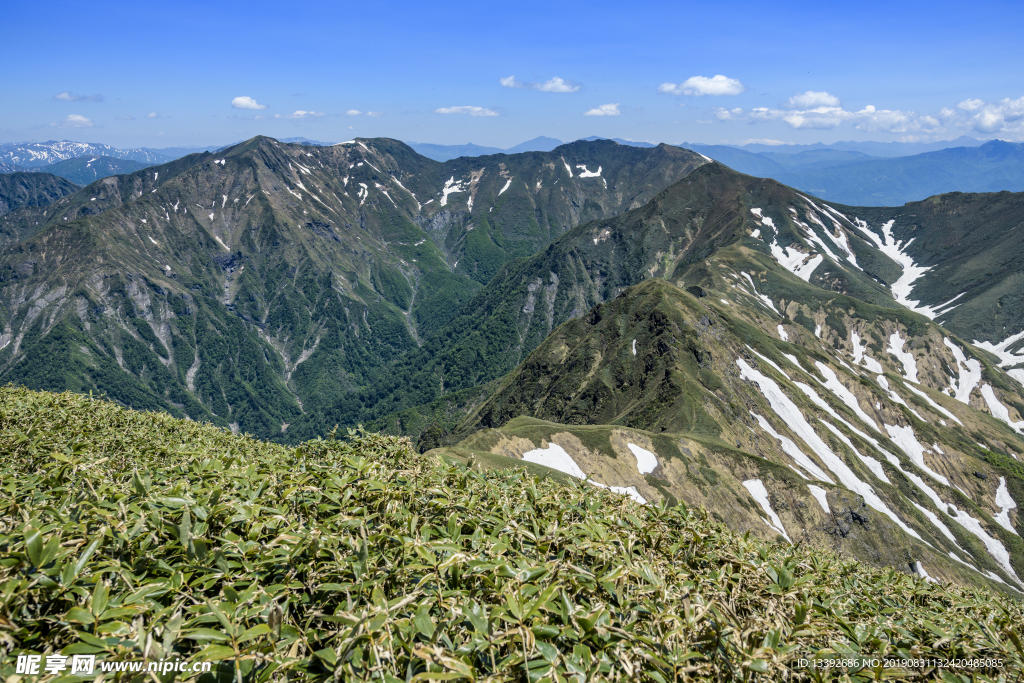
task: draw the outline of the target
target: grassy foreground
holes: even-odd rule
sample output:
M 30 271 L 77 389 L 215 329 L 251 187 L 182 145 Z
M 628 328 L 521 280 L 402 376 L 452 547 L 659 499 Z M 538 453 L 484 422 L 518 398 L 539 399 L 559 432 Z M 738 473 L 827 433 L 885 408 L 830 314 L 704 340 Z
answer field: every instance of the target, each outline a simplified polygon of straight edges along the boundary
M 291 449 L 160 414 L 136 412 L 78 395 L 38 393 L 9 387 L 0 391 L 0 644 L 5 651 L 0 673 L 7 682 L 32 679 L 15 674 L 15 654 L 92 653 L 100 660 L 206 659 L 214 662 L 211 674 L 116 674 L 120 680 L 362 680 L 621 681 L 874 679 L 1017 680 L 1024 667 L 1023 605 L 986 591 L 931 584 L 893 570 L 875 570 L 812 549 L 770 545 L 734 534 L 699 510 L 637 505 L 624 496 L 505 470 L 481 471 L 415 454 L 405 439 L 360 433 L 343 440 L 316 440 Z M 814 670 L 799 659 L 857 655 L 907 659 L 1001 659 L 1001 666 L 984 668 L 921 666 L 867 670 Z

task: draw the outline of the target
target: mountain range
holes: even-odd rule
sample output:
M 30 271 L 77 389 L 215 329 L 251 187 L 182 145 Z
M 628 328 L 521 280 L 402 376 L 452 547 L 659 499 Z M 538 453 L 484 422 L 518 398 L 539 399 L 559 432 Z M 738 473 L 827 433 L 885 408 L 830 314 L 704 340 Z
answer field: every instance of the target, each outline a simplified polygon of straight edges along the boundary
M 757 143 L 730 146 L 689 143 L 678 144 L 750 175 L 773 178 L 820 198 L 851 205 L 870 206 L 895 206 L 950 191 L 981 192 L 1024 190 L 1024 146 L 998 141 L 986 142 L 965 136 L 955 140 L 927 143 L 840 142 L 829 145 L 772 145 Z M 233 145 L 181 148 L 117 150 L 108 146 L 54 141 L 43 143 L 0 144 L 0 173 L 23 171 L 50 172 L 82 185 L 104 176 L 127 173 L 157 163 L 170 161 L 194 152 L 223 150 Z M 442 145 L 412 142 L 407 144 L 423 156 L 439 161 L 503 153 L 510 154 L 532 151 L 551 151 L 563 142 L 544 136 L 504 149 L 474 145 Z M 280 141 L 308 146 L 329 146 L 333 144 L 295 136 Z M 655 143 L 611 138 L 620 145 L 653 148 Z M 591 135 L 581 141 L 606 139 Z
M 705 505 L 722 523 L 764 539 L 826 547 L 870 563 L 944 580 L 1024 591 L 1024 463 L 1024 317 L 1019 306 L 1024 193 L 946 193 L 892 209 L 826 202 L 775 180 L 745 175 L 705 154 L 668 145 L 644 148 L 598 139 L 538 151 L 433 161 L 394 139 L 358 139 L 327 147 L 261 138 L 101 180 L 75 191 L 46 174 L 23 174 L 51 184 L 14 185 L 0 221 L 0 381 L 57 391 L 100 392 L 128 406 L 161 411 L 292 444 L 357 422 L 416 438 L 420 449 L 490 468 L 529 463 L 643 500 Z M 849 152 L 809 150 L 806 165 Z

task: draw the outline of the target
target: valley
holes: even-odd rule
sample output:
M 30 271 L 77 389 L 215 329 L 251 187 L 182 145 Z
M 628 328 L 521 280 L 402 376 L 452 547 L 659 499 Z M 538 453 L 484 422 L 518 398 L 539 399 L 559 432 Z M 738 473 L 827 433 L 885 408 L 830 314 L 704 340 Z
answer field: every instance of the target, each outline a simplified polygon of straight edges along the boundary
M 526 464 L 551 476 L 582 478 L 643 503 L 670 502 L 703 507 L 728 527 L 770 541 L 801 543 L 945 582 L 990 586 L 1017 596 L 1024 590 L 1024 546 L 1019 505 L 1024 498 L 1024 361 L 1016 230 L 1024 223 L 1024 204 L 1017 193 L 945 194 L 895 208 L 846 206 L 816 199 L 773 180 L 744 175 L 701 154 L 666 145 L 644 148 L 592 139 L 551 150 L 434 161 L 391 139 L 357 139 L 331 146 L 288 144 L 262 136 L 215 153 L 201 153 L 74 187 L 14 184 L 0 223 L 0 380 L 44 390 L 100 394 L 135 409 L 156 410 L 290 445 L 357 423 L 418 440 L 420 450 L 482 468 Z

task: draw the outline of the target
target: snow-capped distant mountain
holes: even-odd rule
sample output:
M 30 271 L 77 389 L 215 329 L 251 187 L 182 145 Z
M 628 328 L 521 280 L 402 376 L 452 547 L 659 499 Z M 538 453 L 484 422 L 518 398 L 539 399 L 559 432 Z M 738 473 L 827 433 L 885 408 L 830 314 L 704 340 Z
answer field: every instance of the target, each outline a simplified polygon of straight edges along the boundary
M 173 159 L 160 151 L 142 148 L 124 150 L 101 144 L 64 141 L 4 143 L 0 145 L 0 161 L 27 169 L 44 166 L 86 155 L 103 156 L 119 159 L 127 159 L 145 163 L 163 163 Z

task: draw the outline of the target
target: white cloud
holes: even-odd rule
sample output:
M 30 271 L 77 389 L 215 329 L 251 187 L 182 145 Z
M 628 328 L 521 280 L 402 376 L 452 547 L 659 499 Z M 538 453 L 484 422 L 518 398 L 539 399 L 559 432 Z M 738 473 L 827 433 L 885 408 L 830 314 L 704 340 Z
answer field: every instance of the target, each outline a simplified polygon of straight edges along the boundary
M 568 81 L 556 76 L 542 83 L 526 82 L 518 80 L 513 74 L 512 76 L 501 78 L 500 82 L 503 87 L 519 89 L 534 89 L 542 92 L 561 93 L 568 93 L 580 91 L 582 85 L 572 81 Z
M 839 98 L 834 96 L 827 92 L 821 91 L 807 91 L 793 96 L 788 99 L 784 106 L 790 109 L 811 109 L 821 107 L 827 107 L 834 108 L 842 106 Z
M 453 107 L 444 107 L 433 110 L 435 113 L 444 114 L 468 114 L 471 116 L 478 116 L 486 117 L 499 115 L 497 111 L 477 106 L 457 106 Z
M 352 116 L 357 116 L 362 114 L 363 113 L 359 110 L 355 109 L 351 109 L 346 112 L 347 115 Z
M 267 105 L 257 103 L 257 101 L 250 97 L 246 96 L 240 96 L 232 99 L 231 104 L 233 108 L 239 109 L 262 110 L 267 108 Z
M 857 130 L 871 132 L 878 131 L 902 135 L 902 139 L 950 139 L 958 135 L 972 134 L 988 137 L 998 136 L 1010 140 L 1024 140 L 1024 97 L 989 102 L 975 98 L 964 99 L 954 106 L 944 107 L 934 114 L 921 114 L 913 111 L 880 109 L 870 104 L 857 111 L 846 110 L 836 97 L 826 92 L 807 91 L 793 96 L 780 108 L 718 108 L 713 111 L 714 119 L 725 122 L 740 121 L 750 123 L 781 121 L 793 129 L 829 130 L 846 124 Z
M 101 94 L 87 95 L 75 95 L 69 91 L 65 91 L 54 96 L 53 99 L 61 101 L 78 102 L 103 102 L 104 98 Z
M 156 112 L 149 112 L 151 113 L 147 114 L 147 118 L 157 118 L 158 116 Z
M 804 109 L 775 109 L 763 107 L 746 110 L 740 108 L 728 109 L 720 108 L 714 112 L 718 121 L 743 121 L 754 123 L 781 120 L 792 129 L 827 130 L 834 129 L 846 122 L 852 123 L 856 129 L 864 131 L 883 131 L 892 133 L 939 132 L 943 125 L 935 117 L 898 110 L 881 110 L 869 105 L 859 111 L 849 111 L 839 106 L 820 106 Z M 793 101 L 802 96 L 797 95 L 789 101 Z M 810 102 L 815 98 L 807 98 Z
M 325 113 L 301 110 L 297 110 L 291 114 L 282 116 L 283 115 L 275 114 L 274 118 L 300 119 L 309 118 L 313 118 L 325 116 Z
M 1016 137 L 1024 134 L 1024 96 L 1015 100 L 1007 98 L 995 103 L 989 103 L 979 99 L 969 99 L 958 103 L 957 108 L 972 115 L 968 116 L 946 109 L 941 111 L 939 115 L 969 128 L 975 132 L 985 134 L 1000 134 L 1012 137 Z
M 384 114 L 384 112 L 371 111 L 367 111 L 365 115 L 372 117 L 376 117 L 380 116 Z
M 50 126 L 53 127 L 78 128 L 93 127 L 93 122 L 89 119 L 83 116 L 76 114 L 72 114 L 67 116 L 64 120 L 59 123 L 51 123 Z
M 620 104 L 618 103 L 613 103 L 609 104 L 603 104 L 597 107 L 584 112 L 583 116 L 617 116 L 621 114 L 619 110 Z
M 729 78 L 723 75 L 716 75 L 712 77 L 694 76 L 679 84 L 669 83 L 663 83 L 658 88 L 659 92 L 678 95 L 701 96 L 705 95 L 722 96 L 739 95 L 747 89 L 738 79 Z
M 985 101 L 978 99 L 968 99 L 958 103 L 957 107 L 965 111 L 975 111 L 981 108 L 985 105 Z

